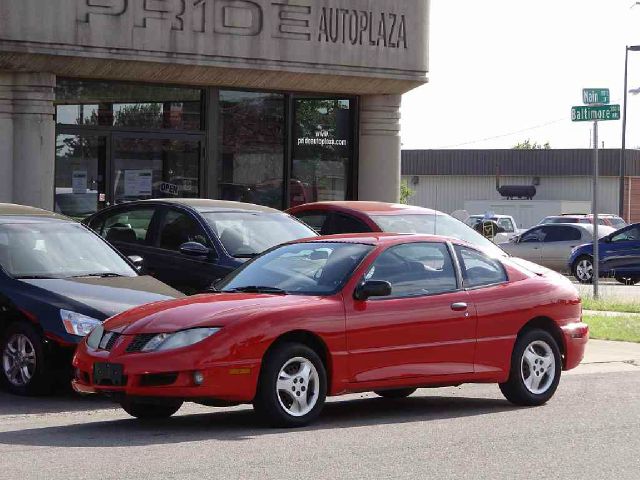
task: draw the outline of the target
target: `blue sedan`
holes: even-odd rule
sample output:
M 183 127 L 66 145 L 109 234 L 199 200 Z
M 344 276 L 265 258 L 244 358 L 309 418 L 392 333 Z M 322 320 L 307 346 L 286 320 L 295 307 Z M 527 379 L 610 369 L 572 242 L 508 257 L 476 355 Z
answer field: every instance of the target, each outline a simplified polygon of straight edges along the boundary
M 630 225 L 602 238 L 599 243 L 600 255 L 600 277 L 612 277 L 621 283 L 629 285 L 634 285 L 640 282 L 640 223 Z M 591 283 L 593 279 L 593 244 L 586 244 L 577 247 L 573 250 L 569 259 L 569 265 L 574 276 L 582 283 Z

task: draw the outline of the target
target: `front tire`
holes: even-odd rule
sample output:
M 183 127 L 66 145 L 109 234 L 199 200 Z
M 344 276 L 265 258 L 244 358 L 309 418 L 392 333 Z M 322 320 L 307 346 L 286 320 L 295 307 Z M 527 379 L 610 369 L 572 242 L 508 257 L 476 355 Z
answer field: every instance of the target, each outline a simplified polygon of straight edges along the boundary
M 326 371 L 322 361 L 315 351 L 303 344 L 291 343 L 284 343 L 268 354 L 261 371 L 257 393 L 253 403 L 256 413 L 271 426 L 278 427 L 302 427 L 312 422 L 320 415 L 326 399 L 327 387 L 327 380 Z
M 183 403 L 182 401 L 168 404 L 145 403 L 144 401 L 127 399 L 121 402 L 121 407 L 131 416 L 141 420 L 148 420 L 165 419 L 170 417 L 176 413 L 181 407 Z
M 574 276 L 580 283 L 585 284 L 589 284 L 593 282 L 593 258 L 585 255 L 580 257 L 576 260 L 572 266 L 572 272 Z
M 535 329 L 526 332 L 520 336 L 516 342 L 512 355 L 510 373 L 508 381 L 499 385 L 500 389 L 507 400 L 514 404 L 524 406 L 537 406 L 545 403 L 553 397 L 559 383 L 562 369 L 561 354 L 555 339 L 545 330 Z
M 632 286 L 637 284 L 640 283 L 640 277 L 625 277 L 617 276 L 616 275 L 615 280 L 624 285 Z
M 23 396 L 37 396 L 50 394 L 53 386 L 52 375 L 46 358 L 41 335 L 29 324 L 22 322 L 15 322 L 7 328 L 0 342 L 0 359 L 2 379 L 11 393 Z
M 386 390 L 378 391 L 374 391 L 375 394 L 381 397 L 389 399 L 402 399 L 408 397 L 414 393 L 418 388 L 405 388 L 403 389 Z

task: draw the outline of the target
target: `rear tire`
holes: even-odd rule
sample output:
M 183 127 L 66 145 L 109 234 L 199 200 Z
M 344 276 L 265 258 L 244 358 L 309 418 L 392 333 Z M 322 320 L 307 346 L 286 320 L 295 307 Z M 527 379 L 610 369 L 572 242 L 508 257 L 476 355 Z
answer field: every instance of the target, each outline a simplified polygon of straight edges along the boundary
M 175 403 L 167 404 L 146 403 L 138 400 L 126 399 L 121 402 L 122 408 L 131 416 L 141 420 L 167 419 L 176 413 L 182 406 L 183 402 L 181 401 Z
M 516 342 L 512 355 L 510 373 L 508 381 L 499 385 L 500 389 L 507 400 L 514 404 L 524 406 L 536 406 L 544 404 L 554 395 L 560 380 L 562 367 L 561 354 L 555 339 L 546 331 L 538 329 L 532 329 L 522 334 Z
M 405 389 L 384 390 L 378 391 L 374 391 L 375 394 L 381 397 L 389 399 L 400 399 L 408 397 L 416 392 L 417 388 L 403 388 Z
M 575 260 L 572 266 L 572 273 L 579 282 L 583 284 L 589 284 L 593 282 L 593 260 L 591 256 L 584 255 Z
M 320 414 L 325 402 L 327 390 L 327 380 L 326 371 L 322 361 L 316 352 L 305 345 L 296 343 L 283 343 L 270 352 L 264 361 L 260 375 L 258 389 L 253 405 L 256 412 L 263 420 L 273 427 L 301 427 L 307 425 L 316 419 Z
M 640 283 L 640 277 L 625 277 L 617 276 L 616 275 L 615 280 L 624 285 L 632 286 L 637 284 Z
M 38 396 L 50 394 L 53 386 L 53 375 L 45 354 L 42 337 L 38 331 L 28 323 L 22 322 L 14 322 L 6 329 L 0 341 L 0 368 L 2 380 L 12 394 L 24 396 Z

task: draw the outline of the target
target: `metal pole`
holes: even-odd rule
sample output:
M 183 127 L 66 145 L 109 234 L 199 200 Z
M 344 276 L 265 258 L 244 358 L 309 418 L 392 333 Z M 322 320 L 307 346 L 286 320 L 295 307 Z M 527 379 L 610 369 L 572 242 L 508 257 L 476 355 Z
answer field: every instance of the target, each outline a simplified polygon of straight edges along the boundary
M 624 85 L 623 115 L 622 128 L 622 142 L 620 154 L 619 170 L 620 174 L 619 197 L 619 216 L 624 219 L 625 191 L 626 159 L 625 160 L 626 140 L 627 110 L 628 92 L 628 67 L 629 47 L 626 45 L 625 52 L 625 62 Z
M 593 185 L 593 193 L 592 197 L 593 203 L 592 208 L 593 222 L 593 291 L 594 299 L 599 299 L 599 261 L 600 257 L 599 252 L 599 237 L 598 194 L 599 165 L 598 152 L 598 121 L 594 120 L 594 140 Z

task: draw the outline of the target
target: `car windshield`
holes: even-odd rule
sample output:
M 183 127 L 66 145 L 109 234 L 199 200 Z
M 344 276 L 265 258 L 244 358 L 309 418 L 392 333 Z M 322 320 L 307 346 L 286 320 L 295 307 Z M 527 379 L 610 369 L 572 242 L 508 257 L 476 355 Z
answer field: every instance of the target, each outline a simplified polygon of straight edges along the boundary
M 610 217 L 611 226 L 616 229 L 620 229 L 625 227 L 628 225 L 622 218 L 618 217 Z
M 71 223 L 17 223 L 0 225 L 0 263 L 5 271 L 14 278 L 62 278 L 92 276 L 121 276 L 133 277 L 138 276 L 134 269 L 98 237 L 79 224 Z
M 395 233 L 410 233 L 436 235 L 447 236 L 462 240 L 481 248 L 490 255 L 503 257 L 508 256 L 502 249 L 462 222 L 450 216 L 441 214 L 408 214 L 406 215 L 372 215 L 372 218 L 383 231 Z
M 217 286 L 222 292 L 236 292 L 247 291 L 267 293 L 281 293 L 303 295 L 331 295 L 339 291 L 362 260 L 373 249 L 372 245 L 332 242 L 314 242 L 285 245 L 275 249 L 257 258 L 233 273 Z
M 225 249 L 232 256 L 238 258 L 251 258 L 277 245 L 304 238 L 315 237 L 317 233 L 291 216 L 281 213 L 247 212 L 201 212 L 201 214 L 219 238 Z

